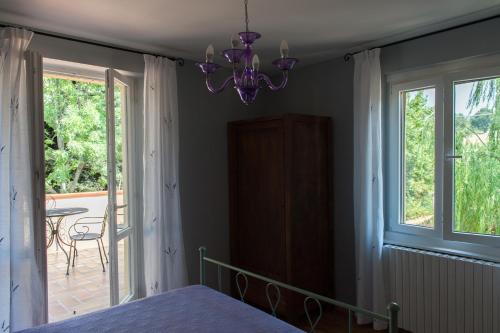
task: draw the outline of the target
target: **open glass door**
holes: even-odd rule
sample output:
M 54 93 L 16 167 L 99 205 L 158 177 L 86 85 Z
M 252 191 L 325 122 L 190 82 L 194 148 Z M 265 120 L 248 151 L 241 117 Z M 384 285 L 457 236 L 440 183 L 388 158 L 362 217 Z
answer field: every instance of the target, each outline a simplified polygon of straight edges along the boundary
M 131 130 L 129 126 L 131 82 L 113 69 L 107 69 L 106 74 L 106 97 L 107 119 L 108 191 L 109 237 L 110 271 L 110 303 L 114 305 L 125 302 L 135 297 L 134 283 L 135 279 L 135 261 L 133 257 L 134 231 L 133 204 L 130 200 L 133 185 L 130 164 L 130 148 L 129 139 L 131 135 Z

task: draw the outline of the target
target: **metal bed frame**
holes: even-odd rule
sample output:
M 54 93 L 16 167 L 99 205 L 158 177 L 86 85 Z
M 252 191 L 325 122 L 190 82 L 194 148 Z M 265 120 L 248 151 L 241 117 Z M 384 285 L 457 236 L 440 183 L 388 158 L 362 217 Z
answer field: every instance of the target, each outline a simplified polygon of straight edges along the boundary
M 265 290 L 267 299 L 271 310 L 271 314 L 276 317 L 276 310 L 281 299 L 280 287 L 304 295 L 304 309 L 310 328 L 309 332 L 314 333 L 323 313 L 321 302 L 333 305 L 348 310 L 348 332 L 352 333 L 353 321 L 353 314 L 358 313 L 388 323 L 388 333 L 398 333 L 398 314 L 400 307 L 397 303 L 393 302 L 389 303 L 387 307 L 387 314 L 383 315 L 339 301 L 296 287 L 265 277 L 251 272 L 219 261 L 206 256 L 206 247 L 199 247 L 200 285 L 206 285 L 206 277 L 205 264 L 210 263 L 217 266 L 218 280 L 218 289 L 222 292 L 222 268 L 236 272 L 235 279 L 237 289 L 241 301 L 245 302 L 244 298 L 248 287 L 248 276 L 267 282 Z M 310 315 L 308 303 L 315 302 L 320 312 L 315 318 Z M 276 293 L 276 300 L 273 302 L 269 291 L 272 286 Z M 240 276 L 245 283 L 243 289 L 240 283 Z

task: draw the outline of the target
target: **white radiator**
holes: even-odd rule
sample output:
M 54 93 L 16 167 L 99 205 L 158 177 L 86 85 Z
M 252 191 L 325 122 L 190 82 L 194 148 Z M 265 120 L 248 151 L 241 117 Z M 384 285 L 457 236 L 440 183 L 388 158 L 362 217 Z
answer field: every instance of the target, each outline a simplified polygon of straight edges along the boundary
M 500 265 L 494 263 L 417 250 L 389 245 L 385 245 L 384 250 L 385 263 L 388 276 L 388 290 L 390 298 L 401 305 L 401 310 L 399 318 L 399 327 L 417 333 L 500 333 Z

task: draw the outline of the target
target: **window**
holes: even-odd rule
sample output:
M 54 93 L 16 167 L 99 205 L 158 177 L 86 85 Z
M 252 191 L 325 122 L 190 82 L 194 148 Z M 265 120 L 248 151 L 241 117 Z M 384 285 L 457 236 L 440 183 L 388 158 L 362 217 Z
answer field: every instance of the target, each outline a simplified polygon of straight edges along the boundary
M 385 120 L 385 175 L 386 219 L 389 223 L 386 238 L 390 244 L 399 239 L 412 244 L 397 244 L 445 249 L 462 254 L 470 250 L 484 257 L 500 259 L 497 252 L 500 245 L 500 57 L 466 61 L 412 72 L 394 74 L 388 77 L 390 103 Z

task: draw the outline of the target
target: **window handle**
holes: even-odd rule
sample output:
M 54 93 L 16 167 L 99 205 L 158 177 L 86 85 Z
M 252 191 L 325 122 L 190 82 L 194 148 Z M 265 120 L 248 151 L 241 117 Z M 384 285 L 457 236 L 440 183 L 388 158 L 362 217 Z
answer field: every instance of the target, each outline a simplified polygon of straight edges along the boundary
M 446 158 L 449 159 L 461 159 L 462 157 L 462 155 L 446 155 Z

